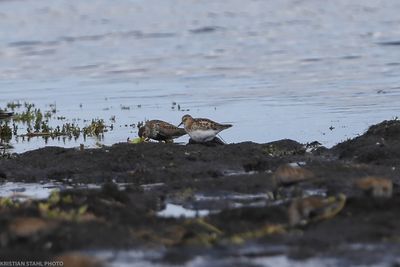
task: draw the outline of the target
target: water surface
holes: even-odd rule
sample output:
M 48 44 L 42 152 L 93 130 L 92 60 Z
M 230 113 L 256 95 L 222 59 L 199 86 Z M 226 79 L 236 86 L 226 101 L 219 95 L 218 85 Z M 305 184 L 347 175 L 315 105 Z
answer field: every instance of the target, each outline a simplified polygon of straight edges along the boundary
M 361 133 L 370 125 L 399 115 L 400 97 L 400 27 L 400 2 L 395 0 L 379 1 L 366 0 L 329 2 L 312 0 L 252 1 L 199 1 L 155 0 L 137 1 L 105 1 L 26 0 L 22 1 L 0 1 L 0 107 L 11 101 L 27 101 L 43 108 L 55 103 L 60 114 L 68 120 L 117 117 L 114 131 L 107 133 L 101 143 L 112 144 L 137 136 L 137 129 L 125 125 L 156 118 L 179 124 L 181 116 L 188 112 L 195 117 L 207 117 L 223 123 L 231 123 L 235 126 L 220 135 L 228 143 L 246 141 L 267 142 L 288 137 L 303 142 L 318 140 L 327 147 Z M 41 138 L 29 142 L 13 141 L 16 151 L 20 152 L 46 145 Z M 78 146 L 83 140 L 62 142 L 54 140 L 47 145 Z M 180 105 L 182 110 L 172 109 L 173 101 Z M 94 146 L 97 140 L 87 140 L 86 144 Z M 178 141 L 187 142 L 187 136 Z

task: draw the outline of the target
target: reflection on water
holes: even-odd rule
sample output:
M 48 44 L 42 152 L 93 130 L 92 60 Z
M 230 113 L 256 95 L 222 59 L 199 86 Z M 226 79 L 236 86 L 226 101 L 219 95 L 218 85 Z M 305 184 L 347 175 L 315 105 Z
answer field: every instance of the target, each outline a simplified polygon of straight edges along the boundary
M 363 132 L 371 124 L 397 116 L 400 103 L 400 88 L 398 76 L 400 66 L 398 0 L 388 0 L 383 3 L 370 0 L 347 1 L 341 0 L 333 2 L 284 0 L 280 1 L 212 1 L 153 1 L 114 1 L 98 0 L 94 6 L 92 1 L 39 1 L 0 1 L 0 109 L 8 102 L 18 100 L 32 102 L 41 107 L 55 103 L 63 116 L 70 120 L 76 118 L 87 119 L 98 118 L 106 120 L 116 115 L 117 128 L 105 136 L 103 143 L 110 144 L 123 141 L 136 135 L 136 129 L 123 126 L 147 119 L 159 118 L 178 125 L 185 112 L 195 116 L 208 117 L 223 123 L 231 123 L 235 126 L 221 134 L 227 142 L 253 141 L 266 142 L 288 137 L 303 142 L 318 140 L 324 145 L 329 146 Z M 15 151 L 23 151 L 45 145 L 42 139 L 30 142 L 14 143 Z M 64 142 L 55 140 L 48 145 L 78 146 L 83 140 Z M 179 103 L 184 111 L 170 108 L 172 102 Z

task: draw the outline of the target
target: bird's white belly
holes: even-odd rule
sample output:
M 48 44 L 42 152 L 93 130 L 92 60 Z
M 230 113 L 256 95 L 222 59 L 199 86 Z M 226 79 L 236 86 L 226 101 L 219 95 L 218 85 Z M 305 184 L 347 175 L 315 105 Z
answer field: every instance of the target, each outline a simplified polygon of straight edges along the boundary
M 190 131 L 189 135 L 194 141 L 199 142 L 204 142 L 211 141 L 215 137 L 218 132 L 219 131 L 211 130 L 196 130 L 191 132 Z

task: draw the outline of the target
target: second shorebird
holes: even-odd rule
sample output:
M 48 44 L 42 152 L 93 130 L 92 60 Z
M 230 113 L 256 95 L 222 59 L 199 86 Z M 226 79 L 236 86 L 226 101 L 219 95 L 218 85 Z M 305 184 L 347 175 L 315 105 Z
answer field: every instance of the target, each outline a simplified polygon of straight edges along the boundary
M 145 125 L 140 128 L 138 132 L 139 137 L 148 139 L 147 138 L 159 141 L 172 142 L 173 139 L 177 138 L 186 134 L 186 132 L 183 128 L 179 128 L 171 124 L 164 121 L 158 120 L 149 120 L 151 121 L 146 121 Z
M 219 132 L 233 126 L 230 124 L 221 124 L 205 118 L 194 118 L 189 115 L 185 115 L 182 117 L 182 121 L 180 125 L 183 124 L 185 130 L 189 135 L 194 142 L 208 142 L 213 140 Z

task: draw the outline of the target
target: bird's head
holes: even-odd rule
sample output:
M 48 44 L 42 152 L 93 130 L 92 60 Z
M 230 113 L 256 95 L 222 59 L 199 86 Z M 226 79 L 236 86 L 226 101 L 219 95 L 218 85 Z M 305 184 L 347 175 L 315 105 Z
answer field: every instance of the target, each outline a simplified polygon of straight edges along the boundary
M 193 119 L 192 116 L 191 116 L 187 114 L 182 117 L 182 121 L 178 126 L 178 127 L 182 125 L 182 123 L 185 127 L 192 123 Z
M 139 128 L 138 135 L 141 138 L 147 138 L 149 135 L 149 131 L 148 127 L 144 126 L 143 126 Z

